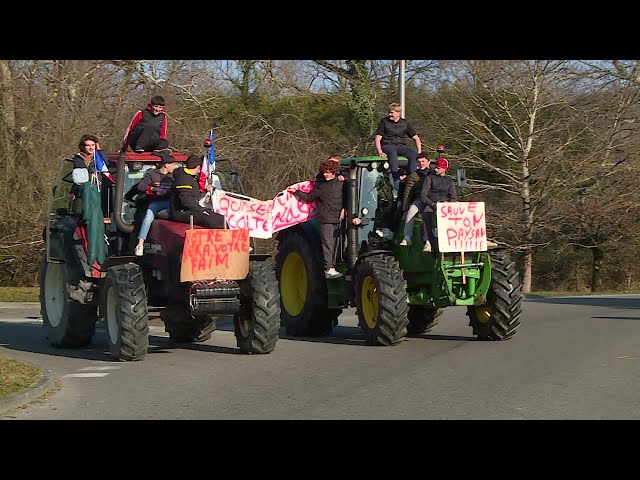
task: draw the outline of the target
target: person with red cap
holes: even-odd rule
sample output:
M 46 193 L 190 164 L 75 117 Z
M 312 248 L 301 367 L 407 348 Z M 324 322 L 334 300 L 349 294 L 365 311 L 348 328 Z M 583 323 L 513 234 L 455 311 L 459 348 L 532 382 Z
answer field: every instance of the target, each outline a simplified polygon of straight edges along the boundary
M 446 158 L 441 158 L 436 161 L 435 172 L 431 175 L 427 175 L 424 181 L 421 193 L 421 197 L 424 207 L 422 214 L 423 220 L 423 224 L 426 228 L 427 238 L 423 251 L 428 252 L 432 251 L 431 244 L 436 252 L 437 250 L 437 238 L 431 227 L 432 218 L 436 207 L 437 202 L 448 201 L 457 201 L 457 195 L 453 178 L 446 175 L 446 173 L 449 168 L 449 164 Z

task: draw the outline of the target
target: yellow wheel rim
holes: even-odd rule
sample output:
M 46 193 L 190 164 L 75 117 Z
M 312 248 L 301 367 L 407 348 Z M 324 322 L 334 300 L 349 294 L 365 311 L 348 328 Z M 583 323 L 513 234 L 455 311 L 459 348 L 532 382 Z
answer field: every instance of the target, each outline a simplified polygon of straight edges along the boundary
M 297 252 L 292 252 L 287 255 L 282 267 L 280 277 L 280 284 L 282 304 L 287 312 L 290 316 L 297 316 L 303 310 L 307 296 L 307 275 L 303 259 Z
M 489 322 L 492 316 L 492 309 L 487 305 L 483 305 L 475 308 L 475 310 L 477 318 L 480 323 L 484 324 Z
M 361 292 L 361 297 L 362 313 L 368 328 L 373 329 L 376 327 L 378 319 L 378 292 L 373 278 L 368 276 L 367 276 L 362 283 Z

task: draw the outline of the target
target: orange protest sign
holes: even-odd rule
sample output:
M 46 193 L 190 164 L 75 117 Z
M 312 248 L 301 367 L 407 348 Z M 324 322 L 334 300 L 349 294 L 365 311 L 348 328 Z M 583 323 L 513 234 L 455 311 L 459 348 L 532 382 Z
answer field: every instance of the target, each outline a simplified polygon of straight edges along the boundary
M 182 260 L 180 278 L 181 282 L 219 279 L 238 280 L 246 278 L 249 270 L 249 230 L 207 229 L 191 229 L 186 231 Z

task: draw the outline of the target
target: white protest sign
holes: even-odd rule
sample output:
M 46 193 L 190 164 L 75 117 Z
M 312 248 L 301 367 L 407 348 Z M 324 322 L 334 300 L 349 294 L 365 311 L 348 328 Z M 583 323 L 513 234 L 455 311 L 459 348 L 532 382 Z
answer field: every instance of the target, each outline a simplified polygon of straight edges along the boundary
M 446 252 L 487 251 L 487 240 L 485 220 L 485 207 L 484 202 L 438 202 L 437 207 L 437 232 L 439 252 Z

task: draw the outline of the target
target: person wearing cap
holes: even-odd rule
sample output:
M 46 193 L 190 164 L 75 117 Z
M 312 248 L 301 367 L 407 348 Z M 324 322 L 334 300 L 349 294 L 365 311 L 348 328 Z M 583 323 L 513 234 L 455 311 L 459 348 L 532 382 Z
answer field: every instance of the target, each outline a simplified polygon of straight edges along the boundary
M 166 154 L 161 157 L 162 159 L 156 168 L 147 172 L 137 186 L 138 191 L 146 194 L 149 202 L 138 236 L 138 242 L 135 248 L 134 252 L 136 256 L 142 256 L 145 241 L 152 223 L 159 212 L 170 209 L 169 196 L 173 186 L 173 172 L 177 166 L 176 160 L 173 156 Z
M 224 228 L 224 217 L 214 212 L 210 209 L 200 205 L 200 188 L 198 180 L 200 175 L 203 159 L 203 155 L 192 155 L 187 158 L 184 167 L 176 169 L 173 174 L 174 182 L 170 197 L 170 215 L 172 220 L 183 223 L 190 223 L 190 218 L 193 217 L 193 223 L 200 226 L 211 229 L 217 229 Z M 213 191 L 213 185 L 206 185 L 206 191 Z
M 165 99 L 161 96 L 157 95 L 152 97 L 150 102 L 144 110 L 138 110 L 132 119 L 125 132 L 122 147 L 123 153 L 129 145 L 135 153 L 152 152 L 157 155 L 171 152 L 167 138 L 167 118 L 164 112 L 165 108 Z
M 434 173 L 425 177 L 420 197 L 424 205 L 424 209 L 422 213 L 424 228 L 425 226 L 428 241 L 424 245 L 423 251 L 428 252 L 432 251 L 431 246 L 432 244 L 437 252 L 437 239 L 431 227 L 432 218 L 435 211 L 437 202 L 448 201 L 457 201 L 457 195 L 453 178 L 446 175 L 446 173 L 449 168 L 449 164 L 446 158 L 441 158 L 436 161 Z

